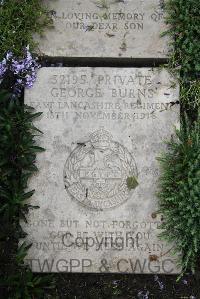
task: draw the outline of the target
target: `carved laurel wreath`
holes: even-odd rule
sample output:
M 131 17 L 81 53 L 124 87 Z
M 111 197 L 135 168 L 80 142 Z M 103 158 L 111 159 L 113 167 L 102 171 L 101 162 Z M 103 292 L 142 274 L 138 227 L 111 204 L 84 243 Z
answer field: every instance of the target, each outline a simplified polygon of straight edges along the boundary
M 67 188 L 73 184 L 75 183 L 81 182 L 80 181 L 78 171 L 79 167 L 80 169 L 82 159 L 83 159 L 88 152 L 90 152 L 93 147 L 91 144 L 88 148 L 87 144 L 79 145 L 78 146 L 70 155 L 66 162 L 64 169 L 64 177 L 65 187 Z M 136 165 L 134 159 L 130 153 L 121 145 L 117 142 L 113 141 L 112 143 L 111 150 L 112 150 L 114 154 L 118 155 L 119 158 L 121 162 L 122 169 L 124 170 L 124 174 L 125 174 L 120 185 L 119 184 L 119 189 L 124 188 L 125 183 L 128 176 L 137 176 L 137 170 Z M 80 184 L 80 188 L 82 189 L 84 187 Z

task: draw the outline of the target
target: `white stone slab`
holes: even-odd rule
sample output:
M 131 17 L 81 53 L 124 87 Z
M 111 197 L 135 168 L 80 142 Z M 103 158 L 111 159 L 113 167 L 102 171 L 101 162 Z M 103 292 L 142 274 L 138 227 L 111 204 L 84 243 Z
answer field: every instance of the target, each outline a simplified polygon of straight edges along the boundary
M 164 0 L 126 0 L 122 1 L 114 0 L 56 0 L 50 1 L 45 0 L 44 3 L 48 5 L 53 17 L 54 28 L 45 30 L 44 35 L 36 38 L 39 43 L 40 54 L 42 53 L 48 56 L 55 57 L 100 57 L 117 58 L 121 57 L 128 58 L 166 58 L 168 50 L 168 37 L 160 37 L 161 33 L 167 29 L 164 23 L 164 15 L 163 10 Z
M 155 272 L 168 274 L 178 272 L 175 262 L 176 258 L 171 256 L 170 246 L 159 240 L 158 236 L 161 219 L 156 213 L 158 203 L 155 195 L 159 173 L 159 166 L 156 158 L 164 148 L 164 140 L 169 139 L 174 130 L 174 125 L 179 125 L 179 106 L 169 104 L 178 100 L 179 91 L 178 87 L 172 88 L 173 78 L 164 70 L 145 68 L 76 68 L 43 68 L 39 70 L 37 80 L 33 88 L 25 92 L 25 103 L 34 107 L 38 111 L 43 111 L 43 116 L 34 123 L 44 134 L 38 143 L 47 150 L 37 156 L 37 165 L 40 171 L 30 180 L 30 189 L 37 190 L 31 200 L 31 204 L 40 206 L 40 209 L 31 211 L 25 229 L 28 234 L 28 241 L 33 243 L 28 258 L 32 263 L 32 271 L 102 272 L 155 273 Z M 135 176 L 139 185 L 133 190 L 128 191 L 126 181 L 128 176 Z

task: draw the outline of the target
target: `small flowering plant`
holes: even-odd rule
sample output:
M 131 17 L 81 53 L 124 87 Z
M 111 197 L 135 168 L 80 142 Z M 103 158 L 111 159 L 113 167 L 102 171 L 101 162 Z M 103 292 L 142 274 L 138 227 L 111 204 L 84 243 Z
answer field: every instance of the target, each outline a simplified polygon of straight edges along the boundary
M 14 57 L 13 53 L 9 51 L 6 55 L 2 62 L 0 62 L 0 84 L 5 79 L 9 77 L 11 83 L 10 83 L 12 91 L 14 97 L 20 97 L 21 93 L 24 88 L 30 88 L 34 85 L 33 84 L 36 79 L 36 71 L 40 66 L 37 61 L 37 59 L 33 58 L 29 50 L 29 49 L 28 45 L 24 50 L 24 56 L 22 59 L 18 59 Z
M 154 275 L 154 281 L 157 282 L 160 290 L 163 291 L 164 287 L 164 285 L 162 281 L 160 281 L 158 275 Z

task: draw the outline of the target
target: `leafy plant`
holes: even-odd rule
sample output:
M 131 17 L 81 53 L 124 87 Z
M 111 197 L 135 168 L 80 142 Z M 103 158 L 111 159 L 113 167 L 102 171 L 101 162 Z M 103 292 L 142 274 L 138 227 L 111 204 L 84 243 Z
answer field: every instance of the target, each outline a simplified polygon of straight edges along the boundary
M 129 190 L 134 189 L 138 186 L 138 182 L 136 178 L 137 177 L 131 176 L 133 177 L 128 177 L 127 180 L 127 186 Z
M 30 208 L 37 208 L 30 205 L 27 201 L 33 194 L 34 190 L 26 191 L 28 186 L 28 181 L 32 174 L 38 170 L 35 163 L 37 153 L 44 149 L 38 147 L 35 141 L 35 136 L 42 133 L 31 123 L 33 119 L 40 116 L 40 113 L 35 113 L 33 108 L 23 105 L 23 90 L 24 86 L 31 87 L 36 77 L 35 70 L 38 66 L 36 61 L 32 57 L 27 46 L 29 44 L 31 51 L 36 45 L 33 39 L 33 33 L 41 33 L 43 28 L 51 22 L 48 12 L 41 1 L 37 0 L 4 0 L 0 2 L 0 59 L 0 80 L 0 254 L 0 272 L 2 297 L 11 299 L 44 298 L 44 286 L 50 283 L 49 276 L 38 276 L 32 273 L 28 266 L 24 265 L 23 261 L 30 245 L 23 244 L 19 249 L 18 244 L 19 239 L 25 237 L 25 233 L 20 225 L 20 219 L 26 220 L 26 215 Z
M 158 194 L 160 201 L 160 212 L 165 216 L 161 228 L 165 231 L 160 235 L 168 241 L 176 243 L 176 252 L 182 253 L 181 265 L 184 273 L 187 269 L 191 269 L 194 271 L 198 259 L 200 255 L 200 180 L 200 119 L 192 126 L 187 119 L 182 124 L 180 131 L 176 130 L 176 136 L 172 138 L 170 142 L 168 142 L 168 151 L 159 158 L 162 170 L 162 174 L 160 178 L 160 190 Z
M 170 35 L 172 39 L 172 50 L 170 63 L 172 68 L 180 70 L 180 75 L 187 81 L 193 80 L 197 78 L 199 74 L 200 70 L 200 45 L 199 41 L 200 37 L 200 17 L 199 19 L 200 4 L 199 0 L 191 0 L 187 1 L 183 0 L 168 0 L 165 5 L 165 9 L 167 13 L 166 23 L 169 25 L 169 29 L 166 33 Z
M 19 209 L 20 213 L 27 210 L 26 200 L 32 196 L 33 191 L 26 192 L 24 191 L 27 187 L 27 182 L 30 177 L 37 169 L 35 165 L 36 153 L 44 150 L 35 144 L 34 137 L 40 132 L 37 128 L 33 126 L 32 121 L 35 118 L 41 115 L 41 113 L 34 113 L 34 109 L 30 107 L 21 105 L 19 100 L 10 98 L 6 91 L 1 91 L 0 94 L 0 161 L 1 185 L 0 194 L 1 198 L 4 203 L 3 208 L 1 210 L 2 214 L 6 210 L 7 215 L 10 219 Z
M 41 115 L 41 113 L 34 113 L 34 109 L 25 105 L 22 105 L 19 99 L 13 98 L 11 94 L 4 90 L 0 90 L 0 95 L 0 201 L 0 238 L 1 254 L 0 258 L 2 279 L 1 283 L 7 291 L 7 297 L 11 299 L 16 298 L 32 298 L 33 294 L 37 294 L 37 298 L 41 298 L 38 295 L 44 291 L 39 287 L 43 282 L 42 278 L 35 278 L 30 269 L 22 263 L 29 247 L 24 244 L 18 249 L 18 240 L 26 235 L 23 231 L 20 225 L 20 219 L 26 220 L 26 214 L 30 208 L 36 208 L 27 203 L 27 199 L 31 197 L 35 190 L 26 191 L 28 186 L 28 180 L 37 169 L 35 162 L 37 153 L 44 150 L 37 146 L 35 140 L 35 136 L 42 133 L 32 124 L 32 120 Z
M 28 45 L 24 50 L 23 57 L 22 59 L 17 59 L 14 57 L 12 52 L 8 51 L 5 57 L 0 64 L 0 80 L 2 80 L 5 86 L 5 81 L 8 81 L 8 86 L 12 92 L 14 97 L 20 97 L 21 94 L 24 89 L 24 87 L 29 88 L 31 88 L 36 79 L 36 70 L 41 66 L 37 63 L 37 59 L 34 59 L 31 54 L 29 50 L 29 49 Z
M 165 229 L 161 236 L 170 242 L 174 242 L 176 252 L 182 253 L 181 264 L 184 273 L 188 269 L 194 270 L 200 253 L 200 234 L 198 229 L 200 222 L 200 120 L 199 112 L 200 110 L 200 82 L 199 78 L 200 70 L 200 45 L 199 41 L 200 35 L 200 20 L 199 16 L 200 4 L 199 0 L 191 0 L 187 1 L 181 0 L 168 0 L 165 5 L 165 9 L 167 12 L 166 22 L 169 28 L 164 34 L 168 34 L 171 39 L 171 51 L 168 66 L 169 70 L 177 76 L 180 84 L 180 95 L 181 111 L 184 115 L 180 131 L 176 130 L 176 136 L 172 138 L 168 145 L 168 151 L 159 158 L 161 164 L 162 172 L 160 179 L 160 190 L 158 194 L 160 201 L 160 210 L 164 216 L 164 220 L 161 228 Z
M 200 4 L 199 0 L 191 0 L 187 1 L 181 0 L 167 0 L 165 4 L 166 18 L 166 22 L 169 29 L 162 35 L 169 35 L 171 43 L 171 49 L 169 57 L 168 69 L 177 76 L 180 83 L 180 98 L 183 110 L 187 111 L 192 118 L 195 118 L 193 114 L 197 115 L 196 111 L 197 111 L 200 104 L 200 83 L 199 79 L 200 75 L 200 21 L 199 14 L 200 8 Z
M 40 0 L 5 0 L 0 2 L 0 59 L 1 61 L 3 57 L 8 50 L 13 52 L 15 55 L 21 57 L 22 49 L 28 45 L 30 45 L 30 49 L 32 50 L 36 44 L 33 39 L 33 33 L 42 33 L 43 28 L 51 23 L 47 8 L 46 9 Z
M 104 9 L 108 9 L 109 7 L 107 1 L 108 0 L 100 0 L 95 3 L 98 8 Z
M 23 243 L 19 248 L 12 261 L 12 265 L 10 267 L 9 275 L 4 275 L 4 279 L 0 282 L 8 291 L 7 293 L 8 299 L 25 299 L 44 298 L 45 291 L 50 288 L 53 287 L 54 281 L 50 275 L 43 275 L 37 276 L 31 272 L 28 266 L 24 265 L 24 258 L 26 257 L 27 251 L 31 245 L 27 246 Z
M 187 107 L 187 110 L 193 112 L 196 110 L 197 113 L 195 114 L 198 114 L 198 111 L 197 111 L 200 106 L 200 80 L 196 80 L 192 81 L 188 84 L 184 84 L 184 82 L 182 82 L 181 86 L 180 99 L 182 104 L 183 104 L 186 110 Z

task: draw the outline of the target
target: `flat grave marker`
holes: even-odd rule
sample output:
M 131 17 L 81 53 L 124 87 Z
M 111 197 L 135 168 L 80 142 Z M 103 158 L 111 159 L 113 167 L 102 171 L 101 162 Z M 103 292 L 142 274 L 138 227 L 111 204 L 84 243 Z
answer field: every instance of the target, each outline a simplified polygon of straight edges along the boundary
M 38 154 L 37 159 L 38 172 L 30 181 L 30 189 L 36 190 L 31 200 L 31 204 L 40 206 L 40 209 L 31 210 L 28 219 L 28 224 L 23 226 L 28 234 L 27 238 L 32 244 L 27 259 L 33 271 L 40 272 L 96 272 L 141 273 L 161 273 L 170 274 L 180 272 L 176 265 L 176 257 L 171 255 L 171 247 L 158 238 L 161 219 L 156 213 L 158 205 L 156 196 L 159 167 L 156 157 L 166 148 L 163 141 L 170 138 L 175 126 L 179 125 L 179 105 L 175 104 L 179 97 L 179 86 L 172 86 L 173 79 L 166 70 L 155 68 L 100 68 L 77 67 L 45 68 L 39 70 L 36 82 L 33 88 L 25 91 L 25 103 L 44 113 L 34 124 L 45 134 L 39 139 L 39 145 L 45 148 L 45 152 Z M 126 183 L 129 177 L 133 178 L 134 188 L 129 190 Z
M 54 28 L 46 29 L 42 36 L 36 36 L 36 39 L 39 43 L 39 53 L 52 57 L 64 57 L 79 58 L 84 57 L 89 58 L 93 57 L 114 58 L 149 58 L 166 58 L 168 53 L 168 39 L 166 36 L 161 38 L 160 36 L 167 28 L 164 21 L 164 0 L 126 0 L 122 1 L 114 0 L 54 0 L 52 1 L 44 1 L 48 6 L 52 15 Z

